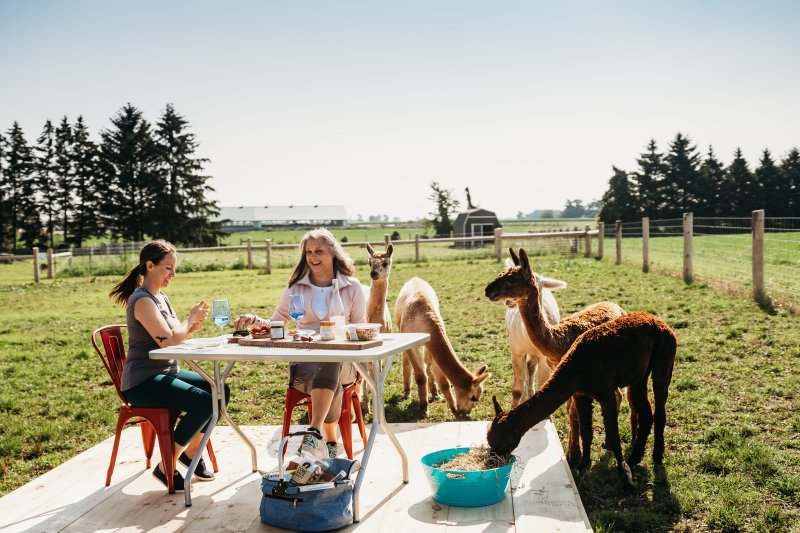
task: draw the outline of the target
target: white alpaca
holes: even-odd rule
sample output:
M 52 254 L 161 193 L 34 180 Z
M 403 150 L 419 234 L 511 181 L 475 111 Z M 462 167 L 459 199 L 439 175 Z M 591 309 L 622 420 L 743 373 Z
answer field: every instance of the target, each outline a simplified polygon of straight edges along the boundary
M 549 377 L 551 369 L 547 359 L 533 343 L 528 335 L 518 307 L 513 300 L 507 300 L 505 319 L 509 345 L 511 352 L 513 374 L 512 395 L 512 408 L 517 406 L 533 394 L 534 388 L 538 389 Z M 557 302 L 551 291 L 566 287 L 567 283 L 560 280 L 545 277 L 535 273 L 542 290 L 542 313 L 547 322 L 553 325 L 560 323 L 560 314 Z M 510 257 L 505 263 L 507 268 L 514 266 Z

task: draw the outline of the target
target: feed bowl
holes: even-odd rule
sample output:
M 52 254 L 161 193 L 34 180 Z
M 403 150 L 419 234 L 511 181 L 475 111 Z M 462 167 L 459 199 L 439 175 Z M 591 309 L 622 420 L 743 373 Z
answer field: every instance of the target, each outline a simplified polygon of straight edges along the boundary
M 351 340 L 358 340 L 363 341 L 376 339 L 380 331 L 381 325 L 376 323 L 356 323 L 354 324 L 347 325 L 348 337 Z
M 498 468 L 478 471 L 466 471 L 444 470 L 432 466 L 449 460 L 458 455 L 469 452 L 470 448 L 466 447 L 439 450 L 428 454 L 421 458 L 421 462 L 433 494 L 435 501 L 448 505 L 463 507 L 474 507 L 492 505 L 505 499 L 507 489 L 509 485 L 511 471 L 516 459 L 513 455 L 509 464 Z

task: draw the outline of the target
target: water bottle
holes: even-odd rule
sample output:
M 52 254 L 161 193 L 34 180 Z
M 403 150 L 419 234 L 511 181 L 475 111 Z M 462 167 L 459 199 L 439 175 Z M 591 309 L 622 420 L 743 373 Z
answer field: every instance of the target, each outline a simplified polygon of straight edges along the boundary
M 334 279 L 332 282 L 333 285 L 332 296 L 329 308 L 329 317 L 335 324 L 334 328 L 336 341 L 345 340 L 345 314 L 343 302 L 340 295 L 338 285 L 338 280 Z

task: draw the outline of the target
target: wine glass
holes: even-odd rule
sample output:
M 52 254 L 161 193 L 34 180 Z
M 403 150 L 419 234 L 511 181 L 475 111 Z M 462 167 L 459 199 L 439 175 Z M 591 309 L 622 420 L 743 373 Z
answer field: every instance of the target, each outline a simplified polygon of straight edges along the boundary
M 299 331 L 299 320 L 305 316 L 305 304 L 303 294 L 291 294 L 289 297 L 289 314 L 295 322 L 295 329 Z
M 229 303 L 227 299 L 215 299 L 212 304 L 212 316 L 214 323 L 221 329 L 221 342 L 224 342 L 224 327 L 229 321 L 231 316 Z

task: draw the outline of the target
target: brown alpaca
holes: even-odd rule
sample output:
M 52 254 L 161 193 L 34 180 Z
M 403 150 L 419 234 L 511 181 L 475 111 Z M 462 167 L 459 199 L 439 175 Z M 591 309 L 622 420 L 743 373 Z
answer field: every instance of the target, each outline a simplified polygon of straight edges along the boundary
M 437 385 L 443 394 L 451 410 L 457 418 L 469 414 L 482 395 L 484 381 L 491 376 L 484 364 L 474 373 L 469 372 L 459 360 L 448 338 L 440 312 L 438 299 L 430 284 L 415 276 L 404 284 L 395 303 L 395 318 L 400 332 L 420 332 L 430 334 L 431 338 L 424 346 L 425 362 L 421 358 L 417 347 L 404 351 L 403 370 L 404 393 L 406 397 L 410 394 L 410 379 L 412 368 L 417 384 L 420 406 L 423 415 L 427 415 L 428 392 L 435 398 Z
M 580 335 L 541 389 L 525 402 L 508 412 L 504 412 L 495 397 L 493 401 L 496 414 L 487 434 L 487 439 L 492 451 L 502 454 L 509 453 L 517 447 L 524 433 L 551 414 L 572 395 L 581 394 L 597 400 L 601 405 L 607 443 L 616 458 L 618 471 L 625 485 L 633 487 L 633 480 L 628 464 L 635 465 L 641 461 L 649 434 L 654 425 L 653 463 L 659 465 L 663 460 L 666 405 L 677 346 L 675 335 L 666 323 L 646 312 L 635 312 L 597 326 Z M 628 400 L 637 423 L 627 464 L 622 455 L 618 426 L 616 394 L 617 388 L 628 386 Z M 652 374 L 654 411 L 649 401 L 647 380 Z
M 614 302 L 602 302 L 594 304 L 563 319 L 553 326 L 546 319 L 542 302 L 542 289 L 536 275 L 531 269 L 526 252 L 520 248 L 519 256 L 509 249 L 514 265 L 501 273 L 485 289 L 486 296 L 492 301 L 510 300 L 517 304 L 529 338 L 534 346 L 546 357 L 551 368 L 555 368 L 576 339 L 583 333 L 593 327 L 624 315 L 625 311 Z M 578 396 L 567 404 L 569 427 L 567 458 L 569 464 L 574 467 L 587 466 L 590 452 L 592 437 L 592 406 L 590 398 Z M 617 392 L 618 402 L 620 396 Z

